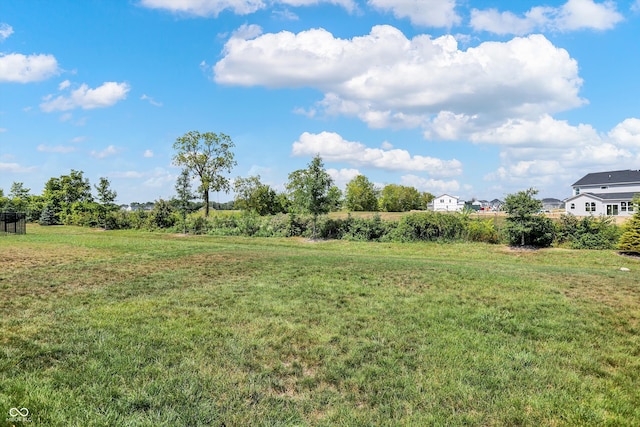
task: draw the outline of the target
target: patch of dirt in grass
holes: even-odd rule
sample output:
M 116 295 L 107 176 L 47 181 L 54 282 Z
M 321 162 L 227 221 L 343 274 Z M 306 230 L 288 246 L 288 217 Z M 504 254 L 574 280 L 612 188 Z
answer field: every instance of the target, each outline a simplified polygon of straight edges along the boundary
M 563 292 L 568 298 L 592 302 L 603 305 L 616 311 L 637 311 L 640 306 L 640 286 L 633 284 L 628 284 L 620 283 L 615 286 L 601 283 L 594 279 L 593 283 L 586 283 L 582 286 L 571 286 Z
M 53 248 L 49 251 L 45 251 L 41 248 L 19 247 L 15 247 L 8 251 L 2 253 L 2 273 L 12 273 L 20 270 L 48 266 L 52 266 L 70 264 L 94 256 L 91 251 L 83 248 L 72 248 L 66 247 L 63 249 L 57 248 Z
M 9 254 L 0 273 L 0 284 L 9 292 L 0 292 L 0 302 L 9 302 L 20 296 L 36 296 L 40 299 L 58 295 L 68 295 L 92 289 L 102 288 L 122 283 L 138 281 L 165 272 L 188 268 L 193 270 L 188 277 L 193 279 L 205 274 L 207 266 L 226 263 L 221 256 L 201 255 L 176 259 L 161 259 L 142 262 L 138 259 L 126 260 L 120 259 L 112 261 L 96 258 L 96 253 L 85 250 L 77 249 L 48 253 L 40 249 L 32 251 L 27 248 L 22 248 Z

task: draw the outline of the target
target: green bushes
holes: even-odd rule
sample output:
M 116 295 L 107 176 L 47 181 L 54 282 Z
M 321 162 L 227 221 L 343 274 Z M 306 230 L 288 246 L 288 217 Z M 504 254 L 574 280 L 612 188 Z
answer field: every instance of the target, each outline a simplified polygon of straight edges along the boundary
M 616 246 L 621 234 L 621 228 L 615 224 L 612 217 L 585 217 L 579 219 L 571 215 L 563 215 L 560 219 L 557 226 L 557 235 L 556 237 L 558 244 L 565 244 L 574 249 L 614 249 Z
M 618 242 L 618 248 L 622 251 L 633 254 L 640 254 L 640 197 L 636 196 L 633 200 L 634 214 L 630 220 L 626 223 L 622 234 Z
M 207 219 L 197 212 L 186 216 L 186 222 L 170 203 L 162 200 L 155 203 L 154 210 L 117 211 L 109 212 L 103 222 L 98 220 L 95 210 L 78 205 L 56 217 L 48 204 L 44 205 L 40 217 L 40 223 L 44 225 L 59 224 L 99 227 L 103 224 L 110 229 L 164 230 L 181 233 L 186 229 L 187 233 L 197 235 L 206 234 L 223 236 L 290 237 L 312 238 L 313 216 L 295 213 L 260 216 L 255 213 L 224 211 L 216 211 Z M 491 243 L 504 243 L 516 246 L 522 245 L 522 225 L 505 217 L 477 218 L 467 213 L 421 211 L 404 214 L 399 220 L 383 219 L 378 212 L 369 217 L 364 217 L 349 215 L 345 218 L 336 218 L 329 215 L 319 216 L 316 226 L 316 237 L 322 239 L 340 239 L 356 241 L 393 242 L 415 242 L 428 241 L 441 242 L 464 241 Z M 615 224 L 612 217 L 593 217 L 577 218 L 571 215 L 563 215 L 559 220 L 553 220 L 542 215 L 533 215 L 527 222 L 525 245 L 538 247 L 563 246 L 575 249 L 615 249 L 624 229 Z
M 342 220 L 325 215 L 318 218 L 316 237 L 323 239 L 341 239 L 357 241 L 378 241 L 412 242 L 429 241 L 440 242 L 467 241 L 521 245 L 521 234 L 517 232 L 510 232 L 511 223 L 495 219 L 475 218 L 463 213 L 444 213 L 426 211 L 407 214 L 398 220 L 385 220 L 377 213 L 368 218 L 348 216 Z M 555 221 L 542 215 L 534 215 L 530 221 L 531 228 L 527 235 L 525 246 L 546 247 L 553 245 L 564 245 L 577 249 L 614 249 L 622 230 L 609 217 L 591 217 L 580 219 L 570 216 L 564 216 Z M 269 237 L 311 237 L 312 219 L 311 215 L 287 214 L 279 214 L 266 216 L 244 213 L 219 213 L 207 219 L 200 217 L 188 219 L 188 229 L 191 234 L 202 234 Z
M 511 221 L 507 218 L 506 224 L 504 230 L 505 238 L 510 246 L 531 246 L 539 248 L 551 246 L 554 241 L 556 233 L 556 226 L 552 220 L 542 215 L 535 215 L 528 218 L 526 224 L 523 225 L 521 222 Z
M 385 237 L 393 227 L 391 222 L 382 220 L 379 214 L 375 214 L 372 218 L 355 218 L 350 215 L 348 217 L 344 222 L 343 227 L 343 233 L 342 238 L 344 239 L 358 241 L 379 241 Z
M 492 220 L 473 219 L 461 214 L 421 212 L 408 214 L 398 221 L 381 219 L 380 215 L 376 214 L 369 218 L 354 217 L 350 215 L 343 220 L 324 216 L 319 217 L 315 236 L 322 239 L 341 239 L 359 241 L 401 241 L 405 242 L 428 241 L 444 241 L 469 240 L 480 242 L 497 243 L 499 234 Z M 270 237 L 312 237 L 313 219 L 310 215 L 288 214 L 265 216 L 243 213 L 213 215 L 208 219 L 199 219 L 199 230 L 206 229 L 209 234 L 218 235 L 236 235 Z M 193 220 L 190 219 L 188 229 L 193 233 Z

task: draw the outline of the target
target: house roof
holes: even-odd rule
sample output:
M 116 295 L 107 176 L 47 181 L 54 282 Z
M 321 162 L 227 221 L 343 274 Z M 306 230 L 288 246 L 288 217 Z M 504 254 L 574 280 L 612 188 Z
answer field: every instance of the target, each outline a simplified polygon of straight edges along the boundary
M 603 185 L 627 183 L 640 183 L 640 170 L 620 170 L 618 171 L 610 171 L 591 173 L 588 174 L 573 184 L 573 186 L 594 185 Z
M 587 196 L 594 199 L 603 200 L 629 201 L 633 199 L 637 192 L 631 192 L 609 193 L 592 193 L 586 192 L 588 193 L 582 193 L 578 195 L 566 199 L 567 202 L 577 199 L 581 197 Z

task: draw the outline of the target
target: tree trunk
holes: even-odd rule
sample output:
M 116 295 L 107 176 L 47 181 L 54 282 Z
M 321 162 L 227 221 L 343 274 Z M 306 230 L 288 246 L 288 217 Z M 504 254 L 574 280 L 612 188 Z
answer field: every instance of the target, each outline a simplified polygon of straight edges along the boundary
M 206 190 L 204 192 L 205 211 L 205 217 L 207 217 L 208 219 L 209 213 L 209 192 L 210 191 Z

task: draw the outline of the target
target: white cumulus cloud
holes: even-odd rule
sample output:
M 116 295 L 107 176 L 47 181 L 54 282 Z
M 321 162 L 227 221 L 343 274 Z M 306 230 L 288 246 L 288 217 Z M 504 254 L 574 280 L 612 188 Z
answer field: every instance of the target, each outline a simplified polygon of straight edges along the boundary
M 493 132 L 485 132 L 469 135 L 471 140 L 488 144 L 497 144 L 502 146 L 500 157 L 501 166 L 484 178 L 490 181 L 508 182 L 512 186 L 556 187 L 557 182 L 569 182 L 577 176 L 583 176 L 585 171 L 615 169 L 637 169 L 640 162 L 640 119 L 634 118 L 625 119 L 606 134 L 596 132 L 590 125 L 582 124 L 572 125 L 567 122 L 544 116 L 537 121 L 507 121 Z
M 17 53 L 7 54 L 0 53 L 0 82 L 6 82 L 27 83 L 45 80 L 59 73 L 59 68 L 56 58 L 52 55 L 43 54 L 25 55 Z
M 347 183 L 349 182 L 357 176 L 361 174 L 357 169 L 345 168 L 339 169 L 332 168 L 325 170 L 333 180 L 335 185 L 343 189 L 345 188 Z
M 556 47 L 542 35 L 533 35 L 504 42 L 487 42 L 462 51 L 453 36 L 443 36 L 434 39 L 427 35 L 420 35 L 408 40 L 397 28 L 385 25 L 373 27 L 369 35 L 340 40 L 324 29 L 314 29 L 295 34 L 290 32 L 270 33 L 248 39 L 233 37 L 225 44 L 224 56 L 214 67 L 215 81 L 221 84 L 245 86 L 286 87 L 312 87 L 324 92 L 324 99 L 318 104 L 328 113 L 355 116 L 373 127 L 408 127 L 431 126 L 430 119 L 443 111 L 477 118 L 476 123 L 485 123 L 510 117 L 535 116 L 574 108 L 586 102 L 577 95 L 583 82 L 578 73 L 578 63 L 563 49 Z
M 390 11 L 398 18 L 408 18 L 414 25 L 449 28 L 461 22 L 461 17 L 455 12 L 456 0 L 405 0 L 401 1 L 395 0 L 368 0 L 368 4 L 377 9 L 385 11 Z
M 437 196 L 445 193 L 455 194 L 461 189 L 459 182 L 456 180 L 452 180 L 448 181 L 431 179 L 411 174 L 409 175 L 405 175 L 401 177 L 401 185 L 413 187 L 421 191 L 425 191 L 430 193 L 437 197 Z
M 462 164 L 457 160 L 444 160 L 427 156 L 411 155 L 407 150 L 393 149 L 370 148 L 359 142 L 346 141 L 338 133 L 326 132 L 315 134 L 305 132 L 300 136 L 299 140 L 293 143 L 292 152 L 293 156 L 312 156 L 318 153 L 324 160 L 336 162 L 345 162 L 352 165 L 396 171 L 417 171 L 426 172 L 433 176 L 454 176 L 462 173 Z
M 45 112 L 64 111 L 72 110 L 78 108 L 87 110 L 90 109 L 109 107 L 126 98 L 131 87 L 126 83 L 106 82 L 94 89 L 89 88 L 85 83 L 71 91 L 69 95 L 60 95 L 56 97 L 49 95 L 45 97 L 40 105 L 41 110 Z M 63 89 L 67 89 L 70 85 L 61 85 Z
M 629 146 L 637 148 L 635 149 L 640 149 L 640 119 L 636 118 L 628 118 L 614 127 L 608 134 L 609 138 L 616 143 L 623 146 Z
M 585 29 L 600 30 L 609 30 L 625 18 L 616 10 L 616 4 L 610 0 L 598 4 L 592 0 L 569 0 L 560 7 L 537 6 L 532 8 L 521 17 L 509 11 L 501 12 L 495 9 L 478 10 L 474 8 L 471 12 L 471 26 L 476 31 L 486 31 L 501 35 L 509 34 L 522 35 L 542 31 L 572 31 Z

